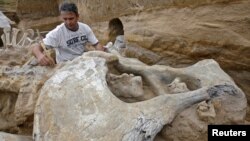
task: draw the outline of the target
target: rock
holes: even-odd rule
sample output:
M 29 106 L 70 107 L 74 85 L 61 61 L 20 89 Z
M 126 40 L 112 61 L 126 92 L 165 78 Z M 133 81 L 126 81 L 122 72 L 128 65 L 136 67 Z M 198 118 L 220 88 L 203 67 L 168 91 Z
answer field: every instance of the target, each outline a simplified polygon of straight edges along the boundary
M 39 91 L 43 84 L 49 77 L 53 72 L 53 68 L 37 66 L 14 66 L 16 67 L 2 65 L 0 68 L 0 93 L 1 91 L 0 97 L 2 105 L 0 105 L 1 109 L 0 116 L 0 130 L 4 131 L 17 126 L 24 123 L 27 119 L 29 117 L 33 115 L 36 101 L 38 99 Z
M 129 43 L 131 44 L 127 44 L 125 51 L 125 56 L 127 57 L 136 58 L 141 61 L 149 65 L 156 64 L 162 57 L 151 51 L 142 47 L 141 47 L 138 45 L 134 43 Z
M 212 102 L 207 103 L 204 101 L 200 103 L 199 102 L 197 112 L 200 119 L 201 120 L 203 121 L 207 121 L 212 122 L 208 120 L 211 118 L 214 119 L 216 115 L 215 110 L 213 104 L 210 103 Z
M 131 97 L 139 97 L 143 95 L 144 94 L 143 89 L 142 78 L 139 76 L 134 76 L 133 74 L 129 75 L 124 73 L 125 74 L 119 75 L 109 74 L 107 80 L 109 86 L 112 92 L 118 97 L 120 97 L 119 96 L 128 98 Z
M 190 91 L 187 87 L 186 83 L 182 82 L 181 83 L 180 77 L 179 79 L 178 77 L 174 79 L 173 82 L 171 82 L 168 86 L 168 91 L 173 94 L 178 93 L 182 93 Z
M 3 141 L 33 141 L 32 137 L 31 136 L 27 136 L 15 135 L 7 133 L 1 132 L 0 133 L 0 140 Z

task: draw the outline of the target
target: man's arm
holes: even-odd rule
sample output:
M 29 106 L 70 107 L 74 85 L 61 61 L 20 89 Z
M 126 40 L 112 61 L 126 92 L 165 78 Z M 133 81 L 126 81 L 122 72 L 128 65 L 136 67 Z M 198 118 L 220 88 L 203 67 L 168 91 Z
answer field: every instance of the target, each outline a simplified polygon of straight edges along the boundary
M 45 66 L 51 66 L 55 65 L 55 64 L 54 60 L 49 57 L 45 54 L 44 55 L 44 51 L 40 44 L 36 43 L 32 45 L 32 52 L 33 54 L 37 59 L 40 65 Z

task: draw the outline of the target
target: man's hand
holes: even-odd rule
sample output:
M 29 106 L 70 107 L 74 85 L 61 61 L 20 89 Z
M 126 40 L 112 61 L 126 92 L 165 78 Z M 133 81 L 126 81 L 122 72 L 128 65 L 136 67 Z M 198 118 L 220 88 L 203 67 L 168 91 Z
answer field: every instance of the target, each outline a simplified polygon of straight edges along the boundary
M 55 64 L 54 58 L 53 60 L 51 57 L 50 57 L 44 54 L 45 53 L 43 48 L 40 44 L 36 43 L 32 45 L 32 51 L 33 55 L 37 58 L 39 64 L 43 66 L 54 66 Z
M 96 50 L 104 51 L 105 49 L 99 42 L 96 46 Z
M 42 53 L 38 56 L 37 57 L 38 61 L 40 65 L 45 66 L 54 66 L 55 64 L 54 60 L 51 58 L 47 56 Z

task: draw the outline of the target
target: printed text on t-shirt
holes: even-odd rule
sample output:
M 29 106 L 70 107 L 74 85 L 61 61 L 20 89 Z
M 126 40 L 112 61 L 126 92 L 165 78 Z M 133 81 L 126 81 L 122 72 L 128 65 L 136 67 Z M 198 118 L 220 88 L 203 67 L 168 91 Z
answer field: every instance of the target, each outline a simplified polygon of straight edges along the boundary
M 72 45 L 81 41 L 82 43 L 86 43 L 87 41 L 88 40 L 86 35 L 82 35 L 84 36 L 78 37 L 80 36 L 72 38 L 67 41 L 66 42 L 68 47 Z

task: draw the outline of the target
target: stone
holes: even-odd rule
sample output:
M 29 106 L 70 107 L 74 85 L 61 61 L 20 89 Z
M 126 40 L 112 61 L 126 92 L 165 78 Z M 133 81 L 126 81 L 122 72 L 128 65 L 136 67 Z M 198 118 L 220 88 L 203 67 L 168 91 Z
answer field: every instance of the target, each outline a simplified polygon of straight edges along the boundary
M 32 116 L 34 113 L 35 104 L 37 100 L 39 95 L 39 91 L 43 84 L 49 77 L 53 72 L 53 68 L 38 66 L 30 66 L 30 65 L 19 67 L 21 66 L 9 67 L 11 66 L 2 65 L 0 68 L 0 93 L 1 105 L 2 109 L 0 113 L 0 130 L 6 130 L 17 126 L 18 125 L 22 124 L 26 121 L 28 117 Z
M 120 75 L 110 74 L 108 75 L 107 80 L 109 86 L 112 92 L 118 97 L 120 97 L 119 96 L 128 98 L 131 97 L 139 97 L 143 95 L 144 94 L 143 89 L 142 78 L 139 76 L 134 76 L 132 73 L 131 75 L 127 74 L 123 73 L 125 74 Z
M 0 140 L 3 141 L 33 141 L 32 137 L 31 136 L 27 136 L 17 135 L 7 133 L 1 132 L 0 133 Z

